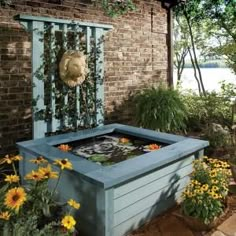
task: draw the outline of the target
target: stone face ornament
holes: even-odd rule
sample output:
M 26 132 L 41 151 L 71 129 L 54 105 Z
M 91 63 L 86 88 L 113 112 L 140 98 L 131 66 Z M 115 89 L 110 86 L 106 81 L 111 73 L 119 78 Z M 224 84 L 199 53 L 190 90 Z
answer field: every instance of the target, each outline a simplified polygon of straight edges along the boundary
M 71 51 L 66 51 L 63 55 L 59 65 L 59 69 L 60 77 L 69 87 L 74 87 L 79 85 L 82 84 L 85 79 L 88 72 L 88 70 L 86 60 L 86 56 L 81 52 L 73 50 L 69 50 Z

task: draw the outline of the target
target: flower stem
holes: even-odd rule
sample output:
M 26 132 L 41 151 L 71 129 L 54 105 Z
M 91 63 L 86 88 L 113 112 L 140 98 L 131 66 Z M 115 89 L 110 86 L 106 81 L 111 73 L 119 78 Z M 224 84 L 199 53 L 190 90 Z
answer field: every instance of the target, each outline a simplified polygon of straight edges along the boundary
M 61 168 L 60 170 L 57 182 L 52 192 L 51 198 L 53 199 L 53 197 L 57 188 L 61 177 L 62 172 Z

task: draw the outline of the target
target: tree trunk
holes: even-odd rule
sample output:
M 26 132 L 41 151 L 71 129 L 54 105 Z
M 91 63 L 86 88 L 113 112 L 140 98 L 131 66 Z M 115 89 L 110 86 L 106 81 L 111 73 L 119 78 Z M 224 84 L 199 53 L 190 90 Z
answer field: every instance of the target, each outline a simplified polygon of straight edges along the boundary
M 202 78 L 202 76 L 198 61 L 196 54 L 196 50 L 194 40 L 192 29 L 188 15 L 188 14 L 184 9 L 184 16 L 185 16 L 189 31 L 191 44 L 193 53 L 193 59 L 195 63 L 195 67 L 196 67 L 195 69 L 197 70 L 199 78 L 198 77 L 198 82 L 200 82 L 200 84 L 202 92 L 203 95 L 206 96 L 206 92 L 204 86 Z
M 199 95 L 202 95 L 202 89 L 197 75 L 197 71 L 195 63 L 190 49 L 188 46 L 188 50 L 190 57 L 191 61 L 194 71 L 194 76 L 197 82 L 198 87 Z

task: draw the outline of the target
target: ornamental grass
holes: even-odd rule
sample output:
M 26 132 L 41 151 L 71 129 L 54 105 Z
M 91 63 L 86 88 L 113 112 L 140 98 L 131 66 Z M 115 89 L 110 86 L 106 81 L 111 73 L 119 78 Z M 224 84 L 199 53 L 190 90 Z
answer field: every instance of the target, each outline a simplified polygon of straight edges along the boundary
M 195 218 L 199 220 L 205 224 L 209 224 L 212 222 L 223 213 L 226 207 L 226 199 L 228 192 L 229 180 L 231 173 L 229 166 L 226 162 L 216 159 L 206 157 L 194 161 L 194 169 L 191 175 L 191 180 L 185 189 L 182 195 L 182 200 L 181 205 L 182 211 L 185 216 L 190 216 Z
M 49 235 L 53 235 L 57 236 L 64 235 L 74 235 L 76 222 L 74 216 L 75 210 L 80 209 L 80 204 L 73 199 L 68 199 L 67 204 L 59 204 L 55 199 L 55 195 L 59 181 L 63 171 L 66 169 L 71 170 L 73 167 L 71 162 L 67 159 L 56 159 L 53 165 L 49 164 L 47 160 L 42 157 L 38 157 L 29 161 L 35 165 L 35 169 L 28 173 L 24 177 L 24 185 L 21 184 L 21 179 L 16 170 L 15 163 L 24 159 L 20 156 L 10 156 L 8 155 L 0 160 L 0 170 L 3 164 L 11 167 L 13 174 L 4 174 L 3 183 L 0 189 L 0 235 L 12 236 L 19 235 L 30 236 L 34 235 L 38 236 Z M 48 184 L 50 180 L 56 181 L 53 187 L 49 191 Z M 54 170 L 55 165 L 59 166 L 59 171 Z

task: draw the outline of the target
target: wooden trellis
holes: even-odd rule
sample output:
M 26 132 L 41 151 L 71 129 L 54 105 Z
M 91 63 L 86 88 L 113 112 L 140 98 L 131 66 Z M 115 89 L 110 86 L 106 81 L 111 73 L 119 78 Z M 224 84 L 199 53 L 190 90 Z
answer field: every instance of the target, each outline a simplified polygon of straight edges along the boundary
M 79 50 L 82 42 L 79 34 L 83 35 L 84 52 L 89 56 L 92 52 L 95 58 L 93 59 L 95 75 L 94 90 L 95 97 L 94 104 L 95 115 L 93 120 L 92 125 L 102 125 L 104 120 L 103 116 L 104 92 L 103 78 L 104 74 L 104 44 L 103 40 L 104 34 L 113 27 L 110 25 L 98 24 L 43 17 L 30 16 L 26 15 L 18 15 L 14 18 L 19 21 L 27 30 L 31 32 L 32 38 L 32 83 L 33 87 L 32 92 L 34 105 L 33 114 L 33 139 L 44 137 L 46 133 L 54 132 L 62 129 L 71 118 L 66 115 L 59 117 L 57 115 L 57 109 L 56 111 L 58 100 L 54 92 L 55 92 L 59 75 L 54 67 L 59 65 L 55 59 L 55 52 L 51 49 L 56 47 L 58 34 L 61 34 L 61 45 L 58 45 L 65 51 L 69 49 Z M 76 98 L 75 100 L 74 113 L 77 118 L 81 115 L 80 113 L 81 109 L 80 96 L 81 89 L 78 85 L 73 92 Z M 65 92 L 63 98 L 63 106 L 69 106 L 70 100 L 69 93 Z M 46 81 L 38 75 L 45 75 L 45 68 L 49 64 L 53 65 L 48 70 L 47 77 L 50 81 L 46 83 Z M 47 119 L 43 118 L 38 118 L 39 113 L 48 109 L 50 110 L 47 115 Z M 74 127 L 78 127 L 81 123 L 78 118 Z M 67 91 L 66 85 L 63 85 L 62 90 Z M 72 33 L 72 39 L 68 40 Z M 50 92 L 47 95 L 48 88 Z M 48 54 L 44 54 L 46 50 Z M 86 99 L 89 99 L 88 95 Z

